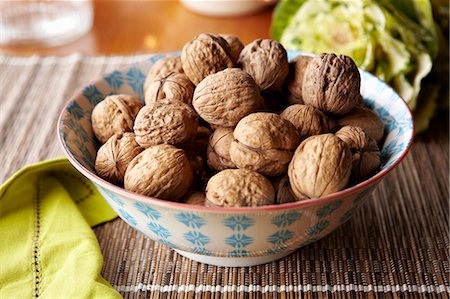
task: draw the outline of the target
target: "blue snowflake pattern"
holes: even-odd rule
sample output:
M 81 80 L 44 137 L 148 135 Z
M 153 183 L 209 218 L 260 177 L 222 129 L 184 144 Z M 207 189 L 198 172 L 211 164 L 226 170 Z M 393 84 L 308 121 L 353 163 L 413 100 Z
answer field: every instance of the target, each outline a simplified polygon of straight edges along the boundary
M 322 207 L 316 211 L 316 215 L 321 218 L 327 216 L 331 214 L 336 210 L 342 205 L 342 201 L 341 200 L 337 200 L 323 207 Z
M 158 220 L 161 216 L 160 212 L 159 212 L 155 209 L 141 202 L 136 202 L 134 205 L 136 209 L 152 220 Z
M 185 239 L 194 245 L 203 246 L 207 245 L 206 244 L 210 243 L 210 238 L 207 236 L 199 232 L 193 231 L 189 231 L 183 235 Z
M 128 83 L 133 90 L 135 92 L 141 96 L 143 95 L 143 85 L 145 81 L 145 76 L 137 67 L 133 67 L 131 68 L 130 68 L 126 75 L 126 78 Z
M 78 120 L 82 119 L 83 118 L 85 114 L 83 110 L 75 100 L 72 100 L 68 105 L 66 109 L 72 115 Z
M 105 80 L 114 91 L 118 91 L 122 85 L 124 81 L 123 76 L 122 78 L 122 73 L 118 71 L 113 71 L 113 72 L 109 74 L 104 77 Z
M 341 215 L 340 220 L 341 223 L 343 223 L 347 221 L 352 217 L 353 213 L 353 209 L 351 209 L 345 212 L 345 213 Z
M 242 231 L 240 230 L 245 230 L 254 224 L 254 220 L 253 219 L 246 216 L 231 216 L 233 217 L 229 217 L 224 220 L 224 225 L 232 229 L 233 230 Z
M 93 106 L 97 104 L 103 100 L 104 99 L 104 95 L 99 91 L 95 85 L 88 85 L 83 91 L 82 93 L 84 97 L 86 97 L 88 100 Z
M 225 239 L 225 243 L 231 246 L 236 248 L 240 248 L 245 247 L 249 245 L 253 242 L 253 238 L 248 236 L 247 235 L 238 233 L 239 234 L 234 234 L 229 237 Z
M 278 227 L 285 227 L 290 225 L 296 221 L 301 217 L 301 213 L 297 211 L 290 211 L 292 212 L 287 212 L 276 216 L 272 219 L 271 223 L 277 226 Z
M 234 257 L 245 257 L 250 255 L 248 251 L 241 249 L 234 249 L 236 250 L 232 250 L 228 252 L 227 251 L 227 255 Z
M 267 242 L 274 244 L 283 244 L 290 240 L 293 236 L 293 234 L 291 231 L 287 230 L 281 230 L 271 235 L 267 238 Z
M 318 234 L 324 230 L 325 228 L 329 226 L 329 221 L 327 220 L 323 220 L 314 225 L 309 228 L 308 227 L 307 234 L 310 236 L 314 236 Z
M 182 212 L 175 215 L 176 219 L 188 227 L 194 229 L 199 228 L 206 224 L 206 221 L 201 217 L 193 213 L 183 212 Z
M 203 247 L 196 247 L 192 248 L 192 251 L 197 254 L 206 255 L 208 256 L 212 254 L 213 253 L 209 250 Z
M 151 222 L 147 224 L 147 227 L 155 234 L 160 238 L 162 239 L 166 239 L 172 235 L 167 229 L 156 223 L 152 222 Z
M 136 226 L 137 225 L 137 221 L 126 211 L 122 209 L 119 208 L 117 212 L 118 212 L 119 216 L 130 225 L 132 226 Z
M 102 192 L 106 194 L 106 196 L 117 204 L 122 207 L 124 206 L 124 202 L 116 195 L 108 190 L 104 188 L 101 188 Z

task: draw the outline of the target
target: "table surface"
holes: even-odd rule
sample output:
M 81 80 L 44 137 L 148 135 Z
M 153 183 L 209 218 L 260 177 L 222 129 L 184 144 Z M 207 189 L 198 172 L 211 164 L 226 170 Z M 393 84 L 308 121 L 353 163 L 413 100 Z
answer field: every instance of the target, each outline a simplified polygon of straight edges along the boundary
M 177 1 L 163 1 L 94 1 L 94 23 L 91 31 L 80 39 L 64 46 L 49 48 L 13 46 L 7 47 L 0 47 L 0 53 L 6 54 L 23 55 L 37 54 L 44 55 L 63 55 L 78 52 L 89 55 L 121 55 L 175 51 L 181 50 L 184 44 L 198 34 L 203 32 L 235 34 L 246 44 L 258 38 L 268 38 L 269 34 L 273 7 L 269 7 L 252 15 L 240 17 L 210 17 L 199 15 L 188 10 Z
M 353 298 L 376 297 L 421 298 L 440 297 L 450 294 L 450 285 L 448 279 L 448 208 L 449 136 L 448 114 L 433 121 L 429 131 L 416 138 L 410 153 L 388 179 L 380 183 L 366 204 L 345 224 L 324 239 L 299 250 L 288 258 L 266 265 L 238 269 L 208 266 L 187 260 L 163 245 L 153 242 L 118 219 L 94 228 L 104 256 L 103 276 L 127 298 L 204 298 L 271 298 L 282 294 L 284 298 L 295 298 L 299 295 L 292 290 L 285 293 L 273 288 L 279 284 L 289 287 L 303 287 L 308 298 Z M 16 57 L 10 56 L 51 55 L 66 55 L 77 52 L 91 56 L 110 55 L 126 55 L 173 51 L 181 49 L 184 43 L 200 32 L 228 33 L 238 35 L 245 44 L 259 37 L 268 38 L 272 8 L 251 16 L 235 18 L 210 18 L 191 13 L 177 2 L 167 1 L 99 1 L 95 3 L 95 20 L 93 29 L 80 40 L 61 47 L 44 49 L 38 48 L 0 47 L 0 78 L 0 86 L 11 86 L 0 100 L 1 109 L 0 128 L 1 167 L 0 182 L 25 165 L 62 155 L 61 149 L 55 140 L 55 128 L 58 114 L 73 91 L 105 72 L 146 58 L 142 56 L 113 57 L 109 58 L 74 55 L 62 58 Z M 259 292 L 241 293 L 238 288 L 249 284 L 260 287 Z M 229 286 L 229 290 L 203 291 L 200 287 L 207 285 Z M 179 290 L 163 291 L 171 285 L 186 286 L 195 290 L 183 292 Z M 324 287 L 324 292 L 313 292 L 315 285 Z

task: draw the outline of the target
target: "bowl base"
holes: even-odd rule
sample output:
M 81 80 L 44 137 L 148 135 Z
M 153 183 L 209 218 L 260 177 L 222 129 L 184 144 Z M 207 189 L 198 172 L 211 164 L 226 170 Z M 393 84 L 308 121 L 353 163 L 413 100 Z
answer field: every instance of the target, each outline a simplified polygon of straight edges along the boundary
M 183 256 L 198 262 L 212 265 L 216 266 L 231 267 L 245 267 L 259 265 L 271 262 L 282 258 L 294 252 L 295 250 L 265 256 L 247 257 L 224 257 L 208 256 L 175 249 L 176 252 Z

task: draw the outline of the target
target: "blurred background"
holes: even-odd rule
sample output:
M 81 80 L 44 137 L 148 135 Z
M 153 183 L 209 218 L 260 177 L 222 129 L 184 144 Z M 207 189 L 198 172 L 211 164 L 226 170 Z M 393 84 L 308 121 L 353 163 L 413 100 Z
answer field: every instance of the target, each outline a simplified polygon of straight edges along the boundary
M 0 1 L 0 53 L 15 55 L 68 55 L 76 52 L 92 56 L 105 55 L 129 55 L 177 51 L 181 50 L 184 44 L 198 34 L 204 32 L 234 34 L 246 44 L 258 38 L 273 38 L 281 42 L 286 48 L 316 53 L 333 52 L 345 54 L 352 57 L 360 68 L 370 71 L 389 84 L 407 101 L 415 116 L 416 131 L 420 132 L 427 128 L 432 117 L 443 112 L 448 114 L 449 6 L 448 0 L 372 0 L 350 1 L 316 0 L 219 0 L 212 1 L 198 0 L 163 1 L 38 1 Z M 48 29 L 50 37 L 44 37 L 44 42 L 29 39 L 25 30 L 31 30 L 31 35 L 40 35 Z M 27 10 L 34 3 L 34 11 Z

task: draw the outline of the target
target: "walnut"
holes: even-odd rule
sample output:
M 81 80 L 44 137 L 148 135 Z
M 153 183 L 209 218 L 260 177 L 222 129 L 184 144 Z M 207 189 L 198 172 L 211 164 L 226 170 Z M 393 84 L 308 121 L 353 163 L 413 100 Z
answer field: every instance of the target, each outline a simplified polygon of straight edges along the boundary
M 288 106 L 285 95 L 279 90 L 275 91 L 267 90 L 261 92 L 262 100 L 262 106 L 259 111 L 264 112 L 275 112 L 279 113 L 281 112 Z
M 105 144 L 102 145 L 98 150 L 95 162 L 95 169 L 98 175 L 110 182 L 117 184 L 123 183 L 125 172 L 129 164 L 133 158 L 144 150 L 140 147 L 135 140 L 135 134 L 133 133 L 127 132 L 122 135 L 116 134 L 110 137 Z
M 299 55 L 289 62 L 289 73 L 286 79 L 285 85 L 286 83 L 287 99 L 289 104 L 303 104 L 302 89 L 304 75 L 306 68 L 311 60 L 312 60 L 312 56 Z
M 287 175 L 285 175 L 280 177 L 276 177 L 271 181 L 275 191 L 276 195 L 275 202 L 278 204 L 282 204 L 286 203 L 295 202 L 301 200 L 296 197 L 292 191 L 291 187 L 290 186 L 289 179 Z M 301 199 L 305 199 L 307 198 L 303 198 Z
M 347 186 L 351 171 L 352 159 L 352 155 L 347 144 L 333 134 L 323 134 L 309 137 L 302 142 L 295 152 L 289 165 L 288 174 L 293 193 L 300 198 L 313 198 L 322 196 L 342 190 Z
M 194 90 L 194 86 L 187 76 L 185 74 L 177 73 L 169 73 L 168 75 L 155 77 L 153 81 L 149 82 L 149 84 L 145 92 L 145 102 L 147 105 L 154 102 L 162 99 L 166 99 L 172 101 L 180 101 L 191 105 Z
M 221 36 L 210 34 L 200 34 L 191 41 L 186 44 L 182 49 L 181 60 L 184 72 L 195 85 L 198 85 L 206 76 L 213 74 L 226 68 L 232 68 L 234 64 L 228 43 Z
M 378 170 L 381 164 L 380 155 L 380 151 L 376 141 L 367 134 L 364 130 L 359 127 L 347 126 L 343 126 L 335 135 L 338 137 L 348 145 L 352 153 L 352 168 L 351 179 L 358 180 L 366 178 Z
M 192 205 L 196 205 L 203 206 L 205 205 L 206 197 L 205 193 L 203 192 L 196 191 L 192 191 L 187 193 L 183 200 L 184 203 Z
M 299 136 L 293 124 L 274 113 L 259 112 L 251 114 L 243 118 L 237 125 L 233 133 L 235 140 L 231 143 L 230 152 L 231 159 L 238 168 L 244 168 L 259 172 L 267 176 L 277 176 L 286 172 L 288 164 L 292 157 L 294 150 L 299 143 Z
M 155 78 L 160 77 L 164 77 L 169 74 L 174 72 L 177 73 L 184 73 L 181 62 L 180 56 L 174 56 L 172 57 L 166 57 L 159 60 L 152 66 L 147 74 L 146 79 L 144 83 L 144 91 L 146 91 L 148 86 Z
M 168 200 L 179 200 L 188 191 L 193 179 L 193 174 L 188 160 L 182 149 L 178 149 L 173 146 L 165 144 L 160 144 L 148 148 L 135 157 L 130 163 L 125 173 L 124 184 L 124 188 L 133 192 L 156 198 Z
M 136 140 L 142 147 L 146 148 L 153 145 L 164 143 L 175 145 L 181 144 L 193 138 L 196 134 L 198 126 L 198 117 L 194 110 L 188 105 L 182 102 L 172 102 L 165 100 L 159 100 L 143 107 L 137 116 L 134 126 L 134 131 L 136 135 Z
M 338 128 L 348 125 L 362 128 L 369 136 L 373 138 L 379 143 L 384 135 L 384 125 L 375 113 L 367 107 L 363 105 L 358 105 L 347 114 L 341 117 L 336 120 Z
M 220 36 L 226 40 L 230 48 L 230 55 L 234 63 L 236 63 L 238 60 L 239 56 L 241 52 L 244 47 L 243 43 L 237 37 L 233 35 L 227 34 L 220 34 Z
M 287 75 L 289 70 L 288 67 L 287 52 L 281 44 L 273 40 L 267 39 L 258 39 L 244 47 L 240 54 L 238 62 L 246 72 L 252 76 L 262 91 L 263 90 L 276 90 L 281 88 Z
M 328 54 L 322 54 L 313 58 L 309 63 L 306 69 L 302 86 L 302 92 L 303 102 L 318 108 L 324 112 L 337 115 L 341 115 L 345 114 L 355 107 L 358 102 L 360 93 L 360 82 L 361 84 L 360 74 L 356 65 L 350 57 L 344 55 Z
M 283 118 L 291 122 L 296 128 L 299 134 L 299 138 L 302 139 L 314 135 L 323 134 L 329 130 L 329 124 L 328 117 L 324 114 L 318 109 L 314 107 L 307 105 L 296 104 L 290 106 L 283 111 L 280 115 Z
M 133 124 L 137 114 L 144 105 L 136 98 L 129 95 L 120 94 L 118 95 L 112 95 L 108 96 L 94 107 L 91 117 L 93 131 L 98 140 L 103 144 L 114 134 L 121 134 L 125 132 L 133 132 Z
M 250 75 L 238 68 L 229 68 L 207 77 L 195 88 L 192 104 L 194 108 L 201 117 L 210 124 L 225 127 L 234 127 L 241 118 L 257 110 L 260 104 L 260 96 L 258 87 Z
M 230 145 L 234 138 L 233 135 L 233 128 L 217 128 L 214 132 L 210 137 L 208 146 L 207 151 L 207 160 L 208 164 L 211 168 L 219 171 L 230 168 L 236 168 L 235 164 L 231 161 L 230 154 Z
M 270 182 L 262 175 L 256 172 L 244 169 L 226 169 L 211 177 L 206 187 L 206 206 L 229 207 L 251 207 L 274 204 L 275 192 Z

